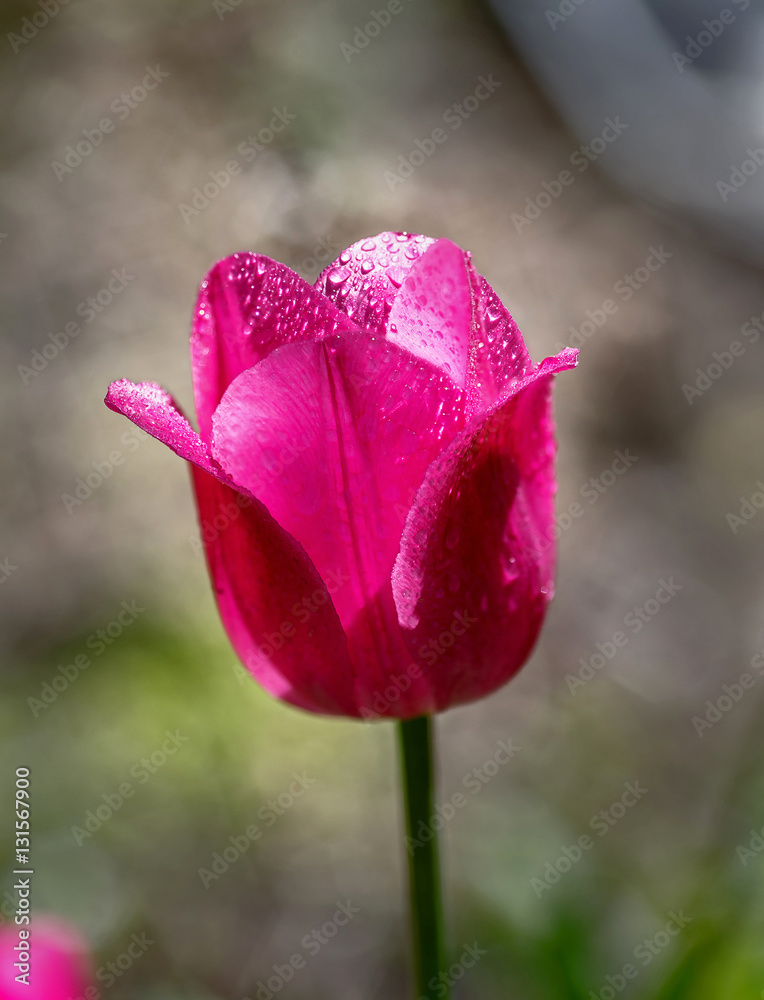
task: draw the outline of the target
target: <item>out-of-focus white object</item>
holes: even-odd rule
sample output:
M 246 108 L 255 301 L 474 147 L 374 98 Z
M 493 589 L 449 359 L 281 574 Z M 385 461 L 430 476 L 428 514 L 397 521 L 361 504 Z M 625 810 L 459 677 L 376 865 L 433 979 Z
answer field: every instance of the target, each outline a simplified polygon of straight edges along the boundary
M 733 250 L 764 265 L 764 4 L 756 0 L 490 0 L 494 8 L 543 88 L 576 134 L 584 143 L 601 134 L 605 119 L 617 116 L 628 126 L 597 160 L 614 178 L 647 199 L 700 224 Z

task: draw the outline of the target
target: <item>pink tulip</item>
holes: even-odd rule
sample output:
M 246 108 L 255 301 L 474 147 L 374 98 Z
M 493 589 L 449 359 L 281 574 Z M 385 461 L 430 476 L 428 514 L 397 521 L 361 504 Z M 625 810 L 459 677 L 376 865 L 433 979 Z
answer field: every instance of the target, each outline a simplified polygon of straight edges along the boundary
M 415 717 L 486 696 L 518 672 L 535 643 L 554 586 L 554 436 L 549 393 L 553 374 L 576 365 L 578 352 L 568 349 L 534 367 L 515 322 L 465 252 L 448 240 L 385 232 L 345 250 L 312 287 L 288 268 L 261 255 L 238 253 L 216 264 L 202 284 L 192 331 L 191 350 L 199 434 L 195 432 L 168 394 L 154 383 L 114 382 L 105 402 L 190 461 L 208 562 L 224 625 L 243 663 L 272 695 L 311 711 L 352 716 Z
M 7 926 L 0 929 L 0 1000 L 77 1000 L 93 995 L 86 993 L 92 983 L 87 946 L 77 929 L 54 917 L 38 917 L 27 927 Z M 16 978 L 24 975 L 24 969 L 15 965 L 25 958 L 24 951 L 28 945 L 29 961 L 28 984 Z M 20 938 L 20 931 L 28 931 L 29 938 Z

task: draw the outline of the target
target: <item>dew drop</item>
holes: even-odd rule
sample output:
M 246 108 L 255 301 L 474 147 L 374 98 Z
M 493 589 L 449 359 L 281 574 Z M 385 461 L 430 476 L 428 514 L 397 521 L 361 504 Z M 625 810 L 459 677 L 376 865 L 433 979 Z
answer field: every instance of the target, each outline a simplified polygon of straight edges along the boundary
M 349 275 L 347 271 L 336 270 L 327 275 L 326 280 L 328 285 L 332 288 L 337 288 L 343 284 L 348 279 Z

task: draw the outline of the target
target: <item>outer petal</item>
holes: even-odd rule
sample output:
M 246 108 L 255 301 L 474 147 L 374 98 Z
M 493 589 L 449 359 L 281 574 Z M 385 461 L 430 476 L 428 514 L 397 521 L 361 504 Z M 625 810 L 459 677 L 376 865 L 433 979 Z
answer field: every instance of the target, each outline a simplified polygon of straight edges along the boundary
M 435 240 L 416 234 L 384 232 L 373 237 L 362 240 L 342 252 L 337 260 L 323 271 L 316 280 L 315 287 L 336 304 L 340 310 L 352 318 L 358 327 L 375 334 L 384 334 L 389 314 L 394 299 L 413 264 Z
M 393 574 L 393 592 L 407 644 L 423 665 L 437 696 L 438 710 L 490 694 L 519 670 L 532 649 L 552 594 L 554 566 L 553 520 L 554 474 L 554 440 L 550 401 L 551 375 L 576 364 L 577 352 L 566 350 L 514 385 L 493 410 L 464 429 L 432 464 L 408 516 Z
M 154 383 L 135 385 L 123 380 L 111 385 L 105 402 L 112 409 L 129 417 L 134 423 L 168 445 L 177 454 L 191 462 L 198 509 L 207 558 L 223 622 L 242 661 L 266 689 L 276 697 L 315 712 L 358 715 L 352 672 L 345 635 L 325 584 L 302 547 L 279 526 L 262 503 L 235 485 L 209 456 L 206 447 L 168 394 Z M 295 606 L 307 599 L 311 601 L 310 616 L 295 612 Z
M 294 340 L 314 339 L 355 328 L 348 318 L 320 293 L 289 268 L 262 255 L 239 253 L 224 259 L 214 266 L 200 287 L 191 335 L 191 351 L 195 399 L 201 435 L 205 441 L 209 436 L 212 415 L 226 389 L 236 376 L 268 355 L 275 347 Z
M 358 703 L 368 706 L 373 693 L 384 690 L 389 677 L 405 668 L 407 658 L 392 597 L 390 578 L 406 516 L 428 466 L 462 425 L 462 396 L 448 377 L 381 338 L 341 337 L 282 347 L 260 364 L 239 376 L 226 393 L 214 418 L 212 444 L 214 457 L 234 480 L 262 500 L 279 524 L 298 540 L 332 589 L 333 600 L 348 637 L 358 679 Z M 411 687 L 408 697 L 431 707 L 429 692 Z M 401 708 L 400 702 L 390 707 L 393 714 Z

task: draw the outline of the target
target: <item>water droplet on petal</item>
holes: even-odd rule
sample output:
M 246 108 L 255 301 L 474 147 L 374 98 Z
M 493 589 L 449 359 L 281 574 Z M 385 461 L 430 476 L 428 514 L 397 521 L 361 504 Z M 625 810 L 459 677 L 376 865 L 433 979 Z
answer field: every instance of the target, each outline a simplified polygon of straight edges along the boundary
M 349 272 L 337 269 L 327 275 L 326 280 L 328 285 L 332 288 L 337 288 L 343 284 L 349 278 Z

